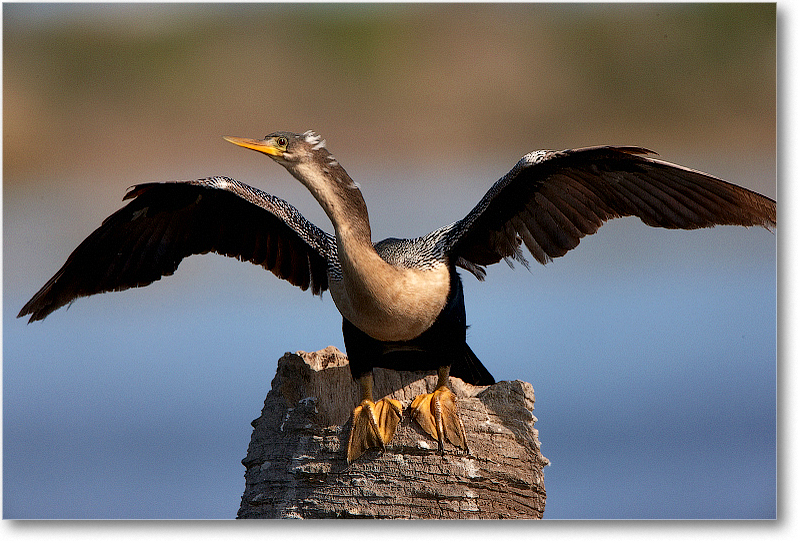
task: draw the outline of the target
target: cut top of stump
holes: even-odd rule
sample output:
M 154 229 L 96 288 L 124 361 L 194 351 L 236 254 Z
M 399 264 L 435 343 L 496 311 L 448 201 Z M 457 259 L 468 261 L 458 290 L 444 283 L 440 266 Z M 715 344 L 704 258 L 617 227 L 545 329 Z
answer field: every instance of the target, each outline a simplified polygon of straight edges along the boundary
M 458 399 L 458 412 L 465 427 L 469 453 L 446 444 L 444 457 L 438 453 L 438 443 L 409 418 L 406 409 L 417 395 L 435 390 L 437 375 L 424 372 L 401 372 L 377 368 L 373 371 L 375 400 L 388 396 L 403 403 L 403 418 L 386 450 L 372 449 L 348 466 L 345 456 L 353 408 L 361 401 L 359 387 L 351 377 L 346 356 L 333 346 L 320 351 L 287 353 L 281 358 L 261 415 L 252 423 L 254 430 L 244 463 L 246 483 L 238 518 L 448 518 L 453 519 L 542 518 L 546 498 L 542 468 L 549 462 L 541 453 L 535 422 L 533 386 L 523 381 L 505 381 L 477 388 L 451 376 L 450 387 Z

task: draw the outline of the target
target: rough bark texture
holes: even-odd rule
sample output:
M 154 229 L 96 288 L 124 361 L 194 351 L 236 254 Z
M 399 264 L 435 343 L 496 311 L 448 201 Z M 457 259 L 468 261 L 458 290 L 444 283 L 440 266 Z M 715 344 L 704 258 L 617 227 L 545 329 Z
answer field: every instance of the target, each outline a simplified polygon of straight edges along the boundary
M 405 415 L 385 453 L 373 448 L 348 466 L 345 457 L 351 412 L 360 399 L 359 387 L 351 378 L 346 356 L 333 347 L 312 353 L 286 353 L 281 359 L 261 416 L 252 423 L 254 430 L 246 458 L 242 462 L 246 468 L 246 483 L 238 518 L 448 518 L 453 519 L 542 518 L 546 498 L 542 468 L 549 462 L 542 456 L 533 414 L 534 396 L 532 385 L 521 381 L 501 382 L 489 387 L 475 387 L 451 377 L 451 388 L 458 398 L 458 407 L 467 435 L 469 454 L 446 445 L 444 457 L 437 452 L 437 443 Z M 434 390 L 437 376 L 420 373 L 375 369 L 375 399 L 387 396 L 398 399 L 406 409 L 416 395 Z

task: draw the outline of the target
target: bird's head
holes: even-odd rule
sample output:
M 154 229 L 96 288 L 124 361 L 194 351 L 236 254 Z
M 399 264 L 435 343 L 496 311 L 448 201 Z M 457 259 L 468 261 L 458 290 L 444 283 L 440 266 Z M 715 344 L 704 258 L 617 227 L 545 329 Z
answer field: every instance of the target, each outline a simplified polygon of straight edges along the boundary
M 325 141 L 312 131 L 308 131 L 301 135 L 284 131 L 279 131 L 268 135 L 262 140 L 229 136 L 223 136 L 226 140 L 239 146 L 257 151 L 265 154 L 289 169 L 303 163 L 316 162 L 329 162 L 334 160 L 325 148 Z
M 239 146 L 258 151 L 265 154 L 283 166 L 297 179 L 308 188 L 330 216 L 334 215 L 337 211 L 348 211 L 348 206 L 359 206 L 358 212 L 366 217 L 366 208 L 357 185 L 325 147 L 326 142 L 318 135 L 311 131 L 300 134 L 282 131 L 267 135 L 263 140 L 224 136 L 226 140 Z

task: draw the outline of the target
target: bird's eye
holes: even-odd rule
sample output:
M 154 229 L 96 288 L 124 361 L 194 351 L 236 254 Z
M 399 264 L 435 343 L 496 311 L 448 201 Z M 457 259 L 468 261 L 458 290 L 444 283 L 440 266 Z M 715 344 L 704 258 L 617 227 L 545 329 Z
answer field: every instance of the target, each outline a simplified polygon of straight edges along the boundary
M 286 137 L 282 136 L 279 136 L 276 141 L 279 146 L 284 148 L 288 145 L 288 141 Z

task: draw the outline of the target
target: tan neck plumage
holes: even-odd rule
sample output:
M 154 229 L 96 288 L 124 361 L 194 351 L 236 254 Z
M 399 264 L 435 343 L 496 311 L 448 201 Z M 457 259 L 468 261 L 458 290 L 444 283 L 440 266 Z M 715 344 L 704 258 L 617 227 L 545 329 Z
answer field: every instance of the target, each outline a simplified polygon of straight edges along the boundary
M 396 267 L 386 263 L 373 248 L 367 208 L 360 191 L 341 166 L 337 165 L 327 171 L 310 166 L 292 173 L 306 185 L 323 208 L 334 226 L 342 277 L 341 281 L 330 279 L 330 290 L 337 307 L 344 317 L 370 336 L 383 341 L 403 341 L 415 338 L 431 326 L 445 305 L 449 292 L 449 271 L 444 264 L 423 270 Z

